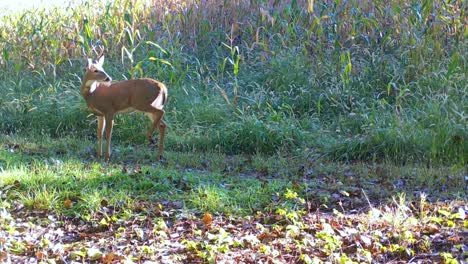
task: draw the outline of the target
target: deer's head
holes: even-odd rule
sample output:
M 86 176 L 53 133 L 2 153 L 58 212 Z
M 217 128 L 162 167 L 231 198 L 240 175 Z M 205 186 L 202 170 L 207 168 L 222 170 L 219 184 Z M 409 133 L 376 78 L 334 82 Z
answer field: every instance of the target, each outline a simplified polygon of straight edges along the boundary
M 85 69 L 85 77 L 84 79 L 88 81 L 107 82 L 112 80 L 112 78 L 104 71 L 103 67 L 104 59 L 104 54 L 97 59 L 95 63 L 93 63 L 92 59 L 88 58 L 87 59 L 87 65 Z

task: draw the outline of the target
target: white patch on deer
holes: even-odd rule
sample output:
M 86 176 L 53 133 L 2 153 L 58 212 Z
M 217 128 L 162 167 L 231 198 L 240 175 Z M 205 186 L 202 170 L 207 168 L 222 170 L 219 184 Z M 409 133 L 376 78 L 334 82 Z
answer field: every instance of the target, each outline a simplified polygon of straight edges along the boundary
M 93 93 L 96 89 L 98 84 L 97 81 L 93 80 L 88 80 L 87 82 L 86 80 L 85 87 L 89 87 L 88 91 L 90 92 L 88 93 Z
M 163 98 L 164 96 L 162 92 L 160 92 L 156 98 L 151 104 L 152 107 L 159 110 L 162 110 L 164 106 L 163 102 Z
M 90 93 L 93 93 L 96 89 L 98 84 L 95 80 L 90 86 Z

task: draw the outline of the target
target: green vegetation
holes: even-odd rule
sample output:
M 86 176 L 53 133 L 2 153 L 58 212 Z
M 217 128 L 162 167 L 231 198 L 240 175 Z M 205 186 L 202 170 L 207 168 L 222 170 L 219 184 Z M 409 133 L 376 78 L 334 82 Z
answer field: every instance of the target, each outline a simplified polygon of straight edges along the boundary
M 46 134 L 55 137 L 70 135 L 89 137 L 93 129 L 78 90 L 84 62 L 82 50 L 91 57 L 93 46 L 102 45 L 106 48 L 108 73 L 116 80 L 144 76 L 159 79 L 169 85 L 171 98 L 167 116 L 172 128 L 167 145 L 172 150 L 213 151 L 232 154 L 302 150 L 308 148 L 333 160 L 360 160 L 465 164 L 467 155 L 467 131 L 464 104 L 467 99 L 466 74 L 467 30 L 463 20 L 466 15 L 461 1 L 431 1 L 399 3 L 390 1 L 374 1 L 366 4 L 356 1 L 316 3 L 312 14 L 307 14 L 301 1 L 271 6 L 261 2 L 224 3 L 220 9 L 216 1 L 200 6 L 174 1 L 173 5 L 156 2 L 148 8 L 143 2 L 117 1 L 108 5 L 87 3 L 73 7 L 31 11 L 2 16 L 1 89 L 4 93 L 1 103 L 1 130 L 7 133 L 29 132 Z M 115 132 L 120 142 L 132 142 L 145 140 L 134 131 L 143 131 L 146 123 L 132 116 L 120 118 Z
M 464 1 L 423 0 L 417 1 L 246 1 L 145 1 L 116 0 L 109 3 L 78 2 L 64 7 L 22 11 L 0 16 L 0 223 L 0 261 L 21 262 L 31 257 L 49 263 L 79 261 L 109 263 L 155 261 L 180 263 L 193 262 L 200 263 L 233 260 L 248 262 L 313 263 L 386 262 L 392 260 L 446 262 L 466 261 L 467 255 L 463 240 L 467 225 L 466 203 L 467 121 L 466 117 L 468 33 Z M 144 77 L 158 79 L 169 87 L 169 101 L 165 117 L 168 123 L 165 162 L 156 162 L 154 146 L 147 146 L 145 132 L 149 124 L 146 116 L 135 114 L 118 116 L 114 130 L 112 162 L 108 163 L 95 159 L 95 121 L 79 92 L 86 56 L 94 56 L 94 48 L 101 45 L 106 49 L 106 72 L 116 80 Z

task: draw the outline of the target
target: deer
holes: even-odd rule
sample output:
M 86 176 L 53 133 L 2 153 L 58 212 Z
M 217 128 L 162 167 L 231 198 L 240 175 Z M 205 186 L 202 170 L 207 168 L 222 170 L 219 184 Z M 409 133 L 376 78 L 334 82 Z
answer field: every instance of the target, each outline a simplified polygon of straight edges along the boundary
M 102 52 L 94 63 L 91 58 L 86 57 L 87 63 L 81 86 L 81 94 L 85 101 L 89 110 L 97 116 L 97 158 L 100 159 L 102 155 L 102 138 L 105 131 L 106 143 L 105 161 L 109 163 L 111 154 L 111 140 L 114 123 L 114 117 L 120 113 L 127 113 L 136 111 L 145 113 L 148 116 L 152 123 L 147 131 L 147 135 L 150 145 L 154 143 L 152 136 L 155 129 L 159 128 L 159 143 L 157 156 L 157 160 L 161 160 L 163 155 L 166 124 L 163 119 L 165 112 L 163 109 L 167 101 L 168 94 L 166 86 L 161 82 L 149 78 L 133 79 L 115 82 L 112 82 L 112 78 L 106 73 L 103 67 L 105 57 Z

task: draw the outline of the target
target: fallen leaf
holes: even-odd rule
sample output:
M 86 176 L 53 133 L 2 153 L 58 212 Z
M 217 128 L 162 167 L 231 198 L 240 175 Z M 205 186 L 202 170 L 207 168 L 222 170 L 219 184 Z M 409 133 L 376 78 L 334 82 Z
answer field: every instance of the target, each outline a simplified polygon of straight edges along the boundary
M 429 224 L 427 225 L 423 228 L 422 233 L 425 234 L 429 235 L 439 233 L 440 231 L 439 227 L 434 224 Z
M 109 253 L 109 254 L 104 255 L 101 259 L 100 261 L 105 264 L 112 263 L 116 260 L 121 259 L 113 253 Z
M 347 191 L 341 190 L 340 193 L 344 196 L 349 197 L 350 195 Z
M 202 222 L 207 226 L 205 227 L 210 228 L 212 224 L 212 215 L 209 213 L 205 213 L 203 217 Z
M 85 253 L 81 251 L 73 251 L 70 253 L 70 257 L 73 259 L 75 259 L 79 257 L 84 257 L 85 255 Z
M 0 252 L 0 261 L 1 261 L 5 260 L 8 256 L 8 253 L 1 251 Z
M 107 207 L 108 205 L 108 201 L 105 199 L 101 200 L 101 203 L 100 203 L 102 207 Z
M 257 235 L 257 239 L 261 241 L 272 239 L 273 237 L 270 233 L 264 232 L 262 233 L 261 233 Z
M 301 189 L 299 184 L 296 182 L 292 182 L 292 185 L 293 189 L 298 190 L 300 190 Z
M 19 188 L 21 185 L 21 183 L 17 180 L 15 180 L 13 184 L 15 188 Z
M 467 219 L 468 217 L 468 213 L 467 215 L 464 209 L 460 207 L 458 210 L 458 218 L 464 220 L 462 219 Z
M 71 208 L 72 204 L 72 201 L 69 199 L 68 199 L 63 202 L 63 203 L 66 208 Z
M 103 254 L 99 249 L 93 248 L 88 248 L 87 251 L 87 255 L 90 260 L 95 260 L 100 259 L 103 255 Z
M 37 251 L 39 252 L 35 252 L 37 253 L 35 254 L 37 259 L 42 259 L 46 256 L 45 255 L 42 251 Z
M 360 240 L 365 248 L 369 248 L 372 244 L 372 239 L 369 237 L 364 235 L 360 235 Z

